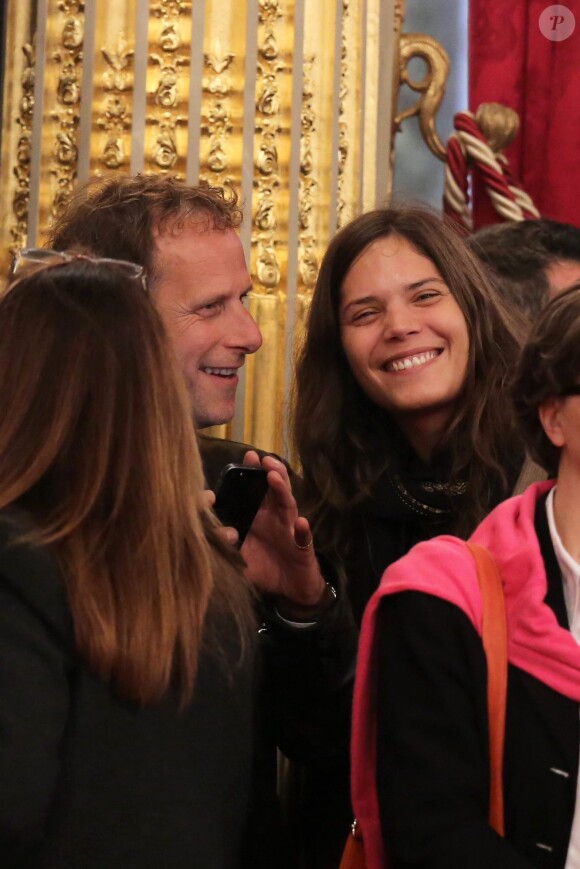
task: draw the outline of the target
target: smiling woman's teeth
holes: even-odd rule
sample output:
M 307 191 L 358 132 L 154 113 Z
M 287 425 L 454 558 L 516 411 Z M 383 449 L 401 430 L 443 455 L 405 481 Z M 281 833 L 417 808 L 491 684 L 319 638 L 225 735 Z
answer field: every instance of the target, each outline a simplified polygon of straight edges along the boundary
M 385 366 L 386 370 L 395 371 L 402 371 L 414 367 L 418 367 L 424 364 L 439 355 L 439 351 L 434 350 L 428 352 L 410 356 L 408 357 L 392 361 Z
M 233 376 L 236 372 L 236 368 L 211 368 L 207 367 L 203 369 L 206 373 L 214 375 L 225 376 Z

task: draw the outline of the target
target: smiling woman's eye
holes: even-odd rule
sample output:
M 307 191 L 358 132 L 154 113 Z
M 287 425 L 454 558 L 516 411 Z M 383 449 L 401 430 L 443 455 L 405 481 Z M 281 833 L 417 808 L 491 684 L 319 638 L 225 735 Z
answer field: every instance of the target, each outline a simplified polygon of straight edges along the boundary
M 419 302 L 428 302 L 440 297 L 443 294 L 439 291 L 435 290 L 424 290 L 419 293 L 414 297 L 414 301 Z
M 373 317 L 377 313 L 376 309 L 365 309 L 356 312 L 351 318 L 351 322 L 356 323 L 360 323 L 368 320 Z

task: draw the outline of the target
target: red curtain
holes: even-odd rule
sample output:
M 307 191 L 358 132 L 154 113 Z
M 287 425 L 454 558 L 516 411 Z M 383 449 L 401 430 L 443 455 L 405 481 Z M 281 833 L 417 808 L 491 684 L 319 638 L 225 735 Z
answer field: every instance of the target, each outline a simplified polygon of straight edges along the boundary
M 580 225 L 580 0 L 566 0 L 564 6 L 576 17 L 575 29 L 569 37 L 560 41 L 550 40 L 540 29 L 540 16 L 551 5 L 549 0 L 470 0 L 469 45 L 470 75 L 470 110 L 475 111 L 481 102 L 499 102 L 516 110 L 520 118 L 520 133 L 507 152 L 513 174 L 519 179 L 543 216 Z M 476 227 L 499 219 L 477 187 L 474 193 L 474 220 Z M 549 29 L 563 26 L 559 18 L 547 19 L 543 17 Z

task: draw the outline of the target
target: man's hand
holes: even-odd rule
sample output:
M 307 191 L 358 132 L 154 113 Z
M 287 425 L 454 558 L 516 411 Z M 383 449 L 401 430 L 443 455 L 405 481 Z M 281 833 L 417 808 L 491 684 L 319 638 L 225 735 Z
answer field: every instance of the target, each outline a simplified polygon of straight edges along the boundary
M 244 458 L 244 464 L 262 467 L 268 471 L 268 491 L 241 548 L 241 553 L 247 565 L 246 575 L 260 592 L 283 598 L 284 614 L 287 618 L 309 616 L 314 617 L 329 605 L 329 590 L 321 574 L 313 548 L 311 530 L 307 519 L 299 516 L 296 501 L 293 495 L 286 465 L 272 456 L 263 457 L 261 464 L 257 452 L 249 451 Z
M 238 540 L 238 534 L 237 530 L 231 527 L 222 526 L 218 530 L 218 531 L 226 542 L 232 545 L 236 544 Z M 216 495 L 211 489 L 204 490 L 204 495 L 207 507 L 213 508 L 216 500 Z

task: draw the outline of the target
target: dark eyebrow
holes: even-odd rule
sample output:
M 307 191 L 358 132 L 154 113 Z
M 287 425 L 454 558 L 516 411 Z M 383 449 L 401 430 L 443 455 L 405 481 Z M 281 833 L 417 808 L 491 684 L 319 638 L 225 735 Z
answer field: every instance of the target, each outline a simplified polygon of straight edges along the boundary
M 439 283 L 447 287 L 446 281 L 439 277 L 434 276 L 425 278 L 407 285 L 402 288 L 406 292 L 415 290 L 420 288 L 426 284 Z M 372 295 L 369 295 L 352 300 L 342 309 L 345 313 L 350 307 L 367 304 L 371 302 L 376 301 L 377 297 Z
M 447 286 L 445 281 L 441 278 L 433 276 L 421 280 L 408 285 L 403 289 L 408 290 L 414 290 L 419 288 L 426 284 L 435 282 L 443 284 Z
M 376 301 L 376 296 L 368 295 L 369 296 L 362 297 L 354 300 L 348 303 L 342 310 L 345 312 L 350 308 L 354 306 L 367 304 L 371 302 Z

